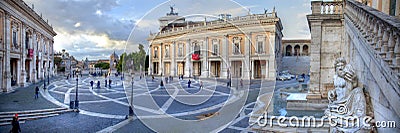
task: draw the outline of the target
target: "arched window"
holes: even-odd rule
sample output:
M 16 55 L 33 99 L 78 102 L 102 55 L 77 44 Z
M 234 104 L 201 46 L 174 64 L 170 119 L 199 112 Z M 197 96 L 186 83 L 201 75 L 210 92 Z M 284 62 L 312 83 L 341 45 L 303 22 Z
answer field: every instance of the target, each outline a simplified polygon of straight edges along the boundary
M 298 45 L 297 44 L 294 48 L 294 56 L 299 56 L 300 52 L 300 46 Z
M 303 50 L 302 55 L 307 56 L 309 56 L 308 47 L 308 45 L 304 45 L 303 48 Z
M 291 53 L 292 49 L 292 46 L 291 45 L 287 45 L 286 48 L 286 56 L 292 56 L 292 51 Z

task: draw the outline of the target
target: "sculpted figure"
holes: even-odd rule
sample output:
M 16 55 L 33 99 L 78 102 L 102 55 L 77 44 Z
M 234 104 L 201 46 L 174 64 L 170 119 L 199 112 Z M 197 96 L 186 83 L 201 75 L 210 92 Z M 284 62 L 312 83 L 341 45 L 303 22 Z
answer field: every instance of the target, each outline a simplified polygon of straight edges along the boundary
M 335 62 L 335 70 L 336 74 L 334 76 L 334 85 L 335 89 L 328 92 L 328 97 L 329 103 L 328 108 L 325 112 L 325 115 L 331 118 L 336 118 L 331 120 L 335 121 L 337 124 L 331 130 L 331 132 L 364 132 L 360 129 L 366 129 L 366 123 L 363 123 L 363 120 L 366 116 L 366 103 L 364 94 L 363 89 L 357 86 L 357 78 L 355 72 L 353 68 L 350 64 L 347 64 L 344 58 L 338 58 Z M 352 119 L 356 119 L 359 121 L 349 121 L 348 118 Z

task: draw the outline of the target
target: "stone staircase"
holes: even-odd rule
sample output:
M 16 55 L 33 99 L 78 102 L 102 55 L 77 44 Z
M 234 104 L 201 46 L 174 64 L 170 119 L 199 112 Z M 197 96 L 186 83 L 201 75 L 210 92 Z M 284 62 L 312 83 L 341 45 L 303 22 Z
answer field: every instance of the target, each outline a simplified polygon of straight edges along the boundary
M 73 110 L 66 108 L 54 108 L 52 109 L 33 110 L 21 111 L 4 112 L 0 112 L 0 126 L 8 125 L 12 123 L 11 122 L 15 114 L 17 113 L 19 118 L 20 123 L 23 123 L 28 120 L 32 120 L 50 117 L 56 116 L 60 114 L 68 112 L 72 112 Z

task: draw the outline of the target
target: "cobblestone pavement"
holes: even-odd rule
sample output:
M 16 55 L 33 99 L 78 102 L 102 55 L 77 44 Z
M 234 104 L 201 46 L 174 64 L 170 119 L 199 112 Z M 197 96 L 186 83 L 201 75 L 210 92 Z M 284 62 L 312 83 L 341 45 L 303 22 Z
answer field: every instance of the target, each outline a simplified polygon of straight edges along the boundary
M 4 93 L 0 94 L 0 112 L 16 111 L 31 110 L 43 109 L 54 108 L 58 107 L 58 106 L 48 101 L 41 96 L 37 99 L 34 99 L 35 89 L 36 86 L 42 86 L 44 81 L 40 81 L 40 82 L 33 84 L 28 85 L 30 86 L 24 87 L 20 87 L 9 93 Z M 52 77 L 50 81 L 51 83 L 57 81 L 58 81 L 62 78 L 59 77 Z
M 110 87 L 105 87 L 105 77 L 97 77 L 85 76 L 78 79 L 78 94 L 80 114 L 74 112 L 59 115 L 54 117 L 37 120 L 29 121 L 21 125 L 25 131 L 42 132 L 48 131 L 53 132 L 66 132 L 70 131 L 81 132 L 91 132 L 100 131 L 125 120 L 128 113 L 128 108 L 130 104 L 132 89 L 133 91 L 133 100 L 135 112 L 140 111 L 147 112 L 146 119 L 152 119 L 161 120 L 167 114 L 183 120 L 197 120 L 196 116 L 203 114 L 217 111 L 228 101 L 232 99 L 231 94 L 244 88 L 239 87 L 237 90 L 227 88 L 223 80 L 221 81 L 204 80 L 205 90 L 214 93 L 205 93 L 199 89 L 199 82 L 194 80 L 191 88 L 186 87 L 188 79 L 182 80 L 174 80 L 173 82 L 167 83 L 165 88 L 159 88 L 160 78 L 153 81 L 150 79 L 136 79 L 132 87 L 129 82 L 122 82 L 120 77 L 108 77 L 113 81 Z M 76 79 L 72 78 L 68 80 L 64 78 L 58 78 L 53 81 L 47 90 L 41 89 L 41 95 L 40 102 L 43 108 L 68 107 L 70 101 L 75 101 L 76 85 Z M 244 85 L 250 87 L 245 104 L 234 120 L 224 129 L 220 132 L 234 132 L 249 131 L 248 126 L 249 115 L 251 112 L 261 88 L 266 87 L 263 91 L 271 93 L 274 89 L 275 82 L 271 81 L 263 82 L 254 80 L 250 85 Z M 155 132 L 141 120 L 134 118 L 131 122 L 111 131 L 118 132 Z M 1 94 L 4 95 L 12 95 L 18 99 L 22 99 L 31 96 L 33 100 L 33 89 L 26 89 L 22 88 L 11 94 Z M 9 102 L 3 102 L 0 111 L 8 111 L 23 105 L 18 105 L 12 106 L 13 104 Z M 149 103 L 143 100 L 145 96 L 151 96 L 158 108 L 147 107 Z M 182 104 L 182 99 L 200 100 L 201 104 L 194 105 Z M 27 102 L 21 110 L 37 109 L 29 107 L 36 104 L 30 100 L 25 99 Z M 288 86 L 296 85 L 297 81 L 286 81 L 282 83 L 277 82 L 277 84 L 290 85 Z M 0 126 L 0 132 L 10 128 L 9 126 Z M 90 80 L 95 82 L 93 89 L 90 86 Z M 100 81 L 100 88 L 96 87 L 97 81 Z M 27 91 L 23 93 L 23 97 L 19 94 L 23 91 Z M 203 97 L 209 99 L 201 101 Z M 192 94 L 198 95 L 193 98 Z M 214 91 L 207 88 L 214 88 Z M 80 127 L 76 130 L 75 131 L 75 127 Z M 42 126 L 46 128 L 37 128 Z M 31 88 L 34 88 L 32 84 Z M 44 100 L 45 98 L 49 101 Z

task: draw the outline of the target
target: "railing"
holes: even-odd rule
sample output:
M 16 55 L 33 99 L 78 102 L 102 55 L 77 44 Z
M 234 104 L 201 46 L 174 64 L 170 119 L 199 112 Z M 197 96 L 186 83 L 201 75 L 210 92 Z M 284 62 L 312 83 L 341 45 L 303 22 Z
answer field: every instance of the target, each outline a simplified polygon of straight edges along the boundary
M 355 26 L 362 35 L 362 37 L 366 39 L 367 42 L 377 54 L 379 56 L 383 59 L 391 70 L 396 73 L 399 77 L 400 69 L 400 20 L 386 14 L 370 7 L 357 2 L 350 0 L 346 0 L 346 16 L 348 16 L 350 20 Z
M 326 2 L 320 1 L 313 1 L 311 2 L 312 8 L 312 14 L 343 14 L 343 1 Z

